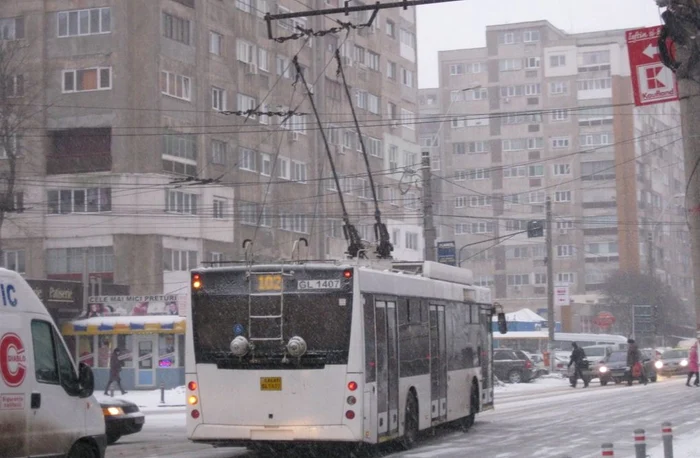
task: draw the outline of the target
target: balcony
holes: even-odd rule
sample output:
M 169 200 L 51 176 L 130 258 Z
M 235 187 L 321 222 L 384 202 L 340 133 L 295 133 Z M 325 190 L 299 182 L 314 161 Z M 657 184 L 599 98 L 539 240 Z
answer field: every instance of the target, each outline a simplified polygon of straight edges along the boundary
M 51 131 L 51 145 L 47 157 L 46 174 L 63 174 L 110 171 L 112 166 L 111 145 L 111 128 L 79 128 Z

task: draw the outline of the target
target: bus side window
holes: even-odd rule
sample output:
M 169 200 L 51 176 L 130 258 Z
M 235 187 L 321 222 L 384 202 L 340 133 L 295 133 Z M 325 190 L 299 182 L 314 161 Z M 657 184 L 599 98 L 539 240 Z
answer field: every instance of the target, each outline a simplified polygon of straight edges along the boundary
M 369 383 L 376 381 L 376 353 L 375 342 L 376 338 L 375 333 L 375 306 L 374 297 L 367 294 L 363 295 L 364 301 L 363 311 L 364 319 L 364 330 L 365 368 L 365 382 Z

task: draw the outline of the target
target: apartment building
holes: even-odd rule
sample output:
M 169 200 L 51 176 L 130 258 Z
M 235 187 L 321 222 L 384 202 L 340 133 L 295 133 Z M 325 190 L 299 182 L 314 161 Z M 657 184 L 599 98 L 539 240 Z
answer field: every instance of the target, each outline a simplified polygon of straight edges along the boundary
M 415 9 L 382 11 L 372 26 L 351 32 L 280 42 L 268 39 L 264 13 L 300 11 L 300 3 L 286 0 L 160 0 L 132 2 L 113 0 L 8 1 L 0 3 L 0 40 L 20 45 L 26 57 L 13 74 L 17 103 L 39 108 L 18 134 L 17 203 L 22 213 L 8 213 L 2 232 L 4 264 L 34 278 L 81 279 L 86 255 L 89 275 L 131 287 L 131 294 L 171 293 L 187 284 L 187 270 L 207 261 L 244 260 L 243 241 L 251 240 L 256 260 L 289 259 L 294 241 L 304 236 L 310 245 L 301 252 L 310 258 L 342 258 L 346 247 L 342 230 L 342 214 L 324 143 L 292 58 L 297 57 L 321 116 L 350 218 L 368 242 L 374 241 L 374 206 L 367 173 L 350 113 L 350 102 L 357 111 L 383 213 L 405 245 L 407 258 L 419 253 L 422 236 L 418 222 L 420 183 L 413 179 L 420 154 L 414 122 L 417 110 Z M 338 25 L 325 16 L 272 23 L 276 38 L 294 34 L 297 25 L 322 30 Z M 332 56 L 339 47 L 353 101 L 347 99 Z M 337 6 L 337 0 L 318 1 L 318 8 Z M 351 16 L 353 23 L 367 22 L 368 14 Z M 264 113 L 230 114 L 251 109 Z
M 527 306 L 537 310 L 546 309 L 546 252 L 543 238 L 529 238 L 524 234 L 499 239 L 526 229 L 527 220 L 544 219 L 546 198 L 551 198 L 554 219 L 553 236 L 555 285 L 568 285 L 571 295 L 599 290 L 608 275 L 618 269 L 646 269 L 651 261 L 653 271 L 667 279 L 682 297 L 690 297 L 692 290 L 689 267 L 686 229 L 678 223 L 678 194 L 682 192 L 683 168 L 678 105 L 673 103 L 640 109 L 634 108 L 624 30 L 569 34 L 544 21 L 486 27 L 486 47 L 439 52 L 439 88 L 421 90 L 421 115 L 433 112 L 436 103 L 444 117 L 443 126 L 429 133 L 427 126 L 420 134 L 422 146 L 439 130 L 442 179 L 451 181 L 450 190 L 435 198 L 450 210 L 438 221 L 444 230 L 440 240 L 455 240 L 462 265 L 470 266 L 478 283 L 492 287 L 499 302 L 511 309 Z M 477 241 L 482 243 L 458 250 Z

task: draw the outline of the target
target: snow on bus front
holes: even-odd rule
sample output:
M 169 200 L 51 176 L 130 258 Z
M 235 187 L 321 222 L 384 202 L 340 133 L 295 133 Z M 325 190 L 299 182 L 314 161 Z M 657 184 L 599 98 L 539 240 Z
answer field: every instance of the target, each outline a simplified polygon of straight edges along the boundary
M 344 389 L 350 341 L 352 302 L 352 281 L 339 269 L 309 270 L 298 268 L 284 272 L 270 273 L 232 269 L 202 271 L 201 288 L 192 296 L 192 318 L 195 360 L 201 405 L 202 424 L 234 425 L 301 426 L 338 425 L 343 421 Z

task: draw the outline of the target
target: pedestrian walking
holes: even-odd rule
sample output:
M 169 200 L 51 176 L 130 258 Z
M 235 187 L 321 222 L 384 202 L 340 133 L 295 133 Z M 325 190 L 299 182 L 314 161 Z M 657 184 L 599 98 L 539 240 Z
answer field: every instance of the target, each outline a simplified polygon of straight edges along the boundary
M 645 385 L 647 384 L 647 379 L 642 361 L 643 361 L 642 355 L 634 339 L 629 338 L 628 341 L 627 362 L 628 372 L 628 386 L 632 385 L 634 378 L 639 377 L 641 382 Z
M 698 359 L 698 344 L 696 343 L 692 345 L 689 351 L 688 364 L 688 375 L 687 379 L 686 386 L 690 386 L 690 382 L 693 375 L 695 375 L 695 379 L 694 386 L 700 386 L 700 377 Z
M 122 387 L 120 375 L 124 362 L 120 359 L 121 351 L 119 348 L 115 348 L 111 356 L 110 361 L 110 376 L 109 381 L 105 389 L 104 394 L 108 395 L 109 388 L 111 387 L 112 383 L 116 383 L 118 387 L 121 391 L 123 395 L 127 393 Z
M 570 361 L 568 366 L 569 370 L 573 364 L 574 368 L 574 374 L 570 378 L 571 386 L 575 388 L 579 377 L 581 378 L 584 384 L 584 387 L 588 387 L 589 380 L 584 377 L 583 373 L 583 369 L 587 369 L 587 362 L 585 353 L 583 349 L 579 347 L 577 343 L 573 342 L 572 344 L 573 350 L 570 357 Z

